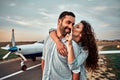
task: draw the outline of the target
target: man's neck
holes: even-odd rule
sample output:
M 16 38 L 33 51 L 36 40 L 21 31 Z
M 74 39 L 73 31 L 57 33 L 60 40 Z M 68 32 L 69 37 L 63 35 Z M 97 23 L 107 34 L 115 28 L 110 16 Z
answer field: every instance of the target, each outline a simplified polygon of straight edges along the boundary
M 61 33 L 59 28 L 58 30 L 57 28 L 57 35 L 60 39 L 63 38 L 64 38 Z

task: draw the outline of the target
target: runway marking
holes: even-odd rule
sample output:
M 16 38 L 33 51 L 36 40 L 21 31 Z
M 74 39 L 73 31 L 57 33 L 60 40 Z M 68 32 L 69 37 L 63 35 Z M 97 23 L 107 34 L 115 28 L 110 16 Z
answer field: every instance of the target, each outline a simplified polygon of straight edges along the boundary
M 0 80 L 3 80 L 16 75 L 21 73 L 25 71 L 20 70 L 20 71 L 15 72 L 6 76 L 0 78 Z M 41 65 L 42 64 L 39 64 L 32 66 L 26 69 L 29 70 L 35 68 Z

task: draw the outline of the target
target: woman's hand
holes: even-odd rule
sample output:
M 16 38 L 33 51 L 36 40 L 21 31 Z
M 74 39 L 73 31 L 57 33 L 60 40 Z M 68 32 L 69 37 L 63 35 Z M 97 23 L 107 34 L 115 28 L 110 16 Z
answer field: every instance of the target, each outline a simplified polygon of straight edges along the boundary
M 69 47 L 70 46 L 72 45 L 72 36 L 68 34 L 65 36 L 65 37 Z
M 65 45 L 59 40 L 56 42 L 56 45 L 57 49 L 62 56 L 67 56 L 67 49 Z
M 60 40 L 57 35 L 56 30 L 53 30 L 49 32 L 50 36 L 56 44 L 57 49 L 59 53 L 63 56 L 67 56 L 67 51 L 66 47 Z

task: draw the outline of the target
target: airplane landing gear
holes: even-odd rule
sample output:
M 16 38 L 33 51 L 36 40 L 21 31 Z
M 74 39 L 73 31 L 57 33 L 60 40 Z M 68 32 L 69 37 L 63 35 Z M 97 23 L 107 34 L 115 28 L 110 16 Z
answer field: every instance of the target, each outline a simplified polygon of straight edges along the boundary
M 24 63 L 24 61 L 21 61 L 21 70 L 26 71 L 27 67 Z
M 28 66 L 24 65 L 21 67 L 21 70 L 26 71 L 27 67 Z

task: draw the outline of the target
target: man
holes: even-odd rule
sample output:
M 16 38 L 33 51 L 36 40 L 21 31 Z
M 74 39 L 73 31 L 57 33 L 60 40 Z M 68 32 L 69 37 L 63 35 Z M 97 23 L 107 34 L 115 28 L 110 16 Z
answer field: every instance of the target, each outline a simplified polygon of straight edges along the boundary
M 72 75 L 79 75 L 78 71 L 80 71 L 79 69 L 81 68 L 74 69 L 73 72 L 76 72 L 72 74 L 72 72 L 70 68 L 71 64 L 68 64 L 67 57 L 68 56 L 64 56 L 60 54 L 57 50 L 55 43 L 50 37 L 51 36 L 48 36 L 44 43 L 43 53 L 42 62 L 42 69 L 43 75 L 42 80 L 72 80 Z M 70 33 L 73 26 L 75 22 L 75 15 L 71 12 L 65 11 L 61 13 L 58 20 L 57 31 L 57 35 L 66 46 L 66 43 L 65 36 Z M 76 55 L 78 55 L 79 48 L 77 44 L 73 41 L 72 40 L 74 53 Z M 78 76 L 76 77 L 74 78 L 76 78 L 80 77 Z

